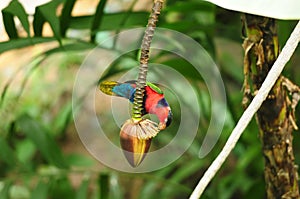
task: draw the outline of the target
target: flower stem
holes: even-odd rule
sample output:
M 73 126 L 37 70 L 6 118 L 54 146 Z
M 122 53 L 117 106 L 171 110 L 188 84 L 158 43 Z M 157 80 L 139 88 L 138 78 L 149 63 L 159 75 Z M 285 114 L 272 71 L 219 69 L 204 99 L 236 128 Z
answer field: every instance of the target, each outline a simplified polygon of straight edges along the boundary
M 137 122 L 141 120 L 142 118 L 143 103 L 145 90 L 147 73 L 148 69 L 149 53 L 151 43 L 154 33 L 157 21 L 158 21 L 158 17 L 162 8 L 163 0 L 154 0 L 154 5 L 153 3 L 152 11 L 149 18 L 147 27 L 142 41 L 141 50 L 140 64 L 139 69 L 139 73 L 136 87 L 136 91 L 134 97 L 133 107 L 132 112 L 132 118 Z

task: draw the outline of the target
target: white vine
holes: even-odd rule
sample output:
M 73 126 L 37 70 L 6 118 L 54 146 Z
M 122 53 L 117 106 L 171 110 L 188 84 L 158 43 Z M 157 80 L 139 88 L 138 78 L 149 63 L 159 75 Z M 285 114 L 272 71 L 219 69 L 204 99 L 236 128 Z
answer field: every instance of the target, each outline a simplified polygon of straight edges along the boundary
M 203 192 L 209 183 L 223 164 L 230 153 L 235 146 L 240 137 L 252 118 L 268 95 L 268 94 L 283 70 L 286 64 L 289 60 L 293 54 L 300 40 L 300 21 L 299 21 L 282 50 L 277 59 L 273 65 L 261 87 L 246 110 L 245 110 L 231 134 L 227 141 L 222 150 L 217 157 L 206 171 L 191 195 L 190 199 L 200 198 Z

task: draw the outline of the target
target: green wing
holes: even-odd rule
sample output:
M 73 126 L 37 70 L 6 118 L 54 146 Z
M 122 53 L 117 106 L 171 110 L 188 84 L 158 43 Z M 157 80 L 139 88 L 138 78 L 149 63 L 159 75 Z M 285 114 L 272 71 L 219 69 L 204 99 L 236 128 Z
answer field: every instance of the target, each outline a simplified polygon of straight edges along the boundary
M 147 86 L 148 86 L 153 90 L 160 94 L 163 94 L 162 90 L 157 86 L 149 82 L 146 82 Z

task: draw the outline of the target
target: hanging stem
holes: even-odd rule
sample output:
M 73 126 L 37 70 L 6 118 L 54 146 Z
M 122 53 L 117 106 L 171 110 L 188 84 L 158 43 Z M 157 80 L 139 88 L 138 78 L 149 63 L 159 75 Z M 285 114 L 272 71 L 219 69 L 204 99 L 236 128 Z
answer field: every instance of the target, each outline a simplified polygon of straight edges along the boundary
M 143 102 L 144 94 L 145 90 L 147 73 L 148 69 L 149 53 L 151 43 L 154 33 L 157 21 L 160 14 L 160 12 L 162 8 L 163 0 L 154 0 L 154 5 L 153 3 L 152 11 L 149 18 L 147 27 L 142 41 L 141 50 L 140 64 L 136 90 L 134 97 L 133 107 L 132 112 L 132 117 L 136 123 L 143 119 L 142 118 Z

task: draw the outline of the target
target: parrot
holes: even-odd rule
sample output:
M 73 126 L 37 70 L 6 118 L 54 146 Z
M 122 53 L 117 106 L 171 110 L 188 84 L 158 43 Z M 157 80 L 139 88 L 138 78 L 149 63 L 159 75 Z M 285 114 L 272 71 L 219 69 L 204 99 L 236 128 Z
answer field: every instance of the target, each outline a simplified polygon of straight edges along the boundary
M 144 95 L 142 115 L 151 114 L 156 115 L 159 121 L 158 129 L 162 130 L 170 125 L 173 117 L 171 109 L 168 103 L 165 98 L 163 93 L 160 88 L 152 83 L 146 82 L 145 90 Z M 109 95 L 113 96 L 117 96 L 127 98 L 132 104 L 134 101 L 134 97 L 136 89 L 136 80 L 130 80 L 122 83 L 115 81 L 104 81 L 100 83 L 99 87 L 102 92 Z

